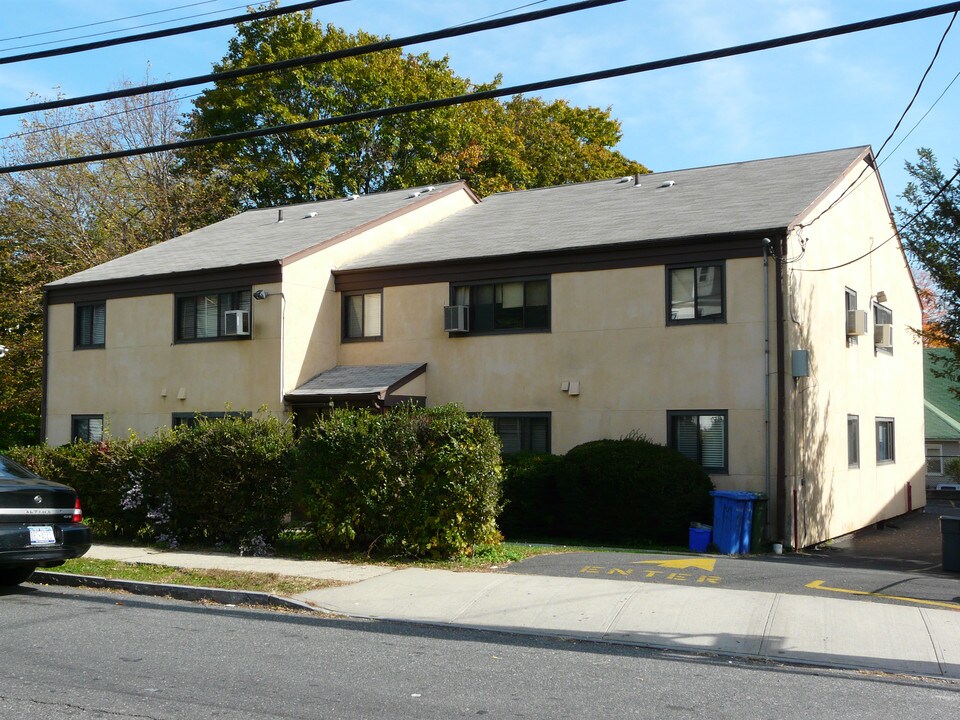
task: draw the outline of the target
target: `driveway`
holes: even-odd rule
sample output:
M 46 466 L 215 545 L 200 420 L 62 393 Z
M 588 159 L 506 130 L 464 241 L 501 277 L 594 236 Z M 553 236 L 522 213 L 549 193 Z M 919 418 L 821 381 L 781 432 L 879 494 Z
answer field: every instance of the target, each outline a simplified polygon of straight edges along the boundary
M 537 556 L 509 566 L 503 571 L 522 574 L 587 577 L 630 581 L 822 596 L 960 610 L 960 573 L 944 572 L 941 566 L 941 542 L 938 509 L 931 508 L 932 512 L 917 512 L 800 552 L 781 555 L 763 555 L 735 556 L 591 551 Z

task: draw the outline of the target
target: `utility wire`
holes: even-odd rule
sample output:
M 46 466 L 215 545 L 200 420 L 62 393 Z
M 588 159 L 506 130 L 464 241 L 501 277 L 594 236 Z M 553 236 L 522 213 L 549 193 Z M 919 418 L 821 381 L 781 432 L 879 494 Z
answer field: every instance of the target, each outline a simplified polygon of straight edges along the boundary
M 9 139 L 60 128 L 105 117 L 110 117 L 127 112 L 132 112 L 136 109 L 115 112 L 61 125 L 51 127 L 47 127 L 20 133 L 16 133 L 8 135 L 0 139 Z M 170 102 L 176 102 L 181 100 L 198 96 L 203 93 L 193 93 L 180 96 L 156 103 L 151 104 L 143 107 L 149 107 Z M 539 0 L 520 7 L 508 10 L 488 16 L 490 18 L 498 16 L 502 14 L 534 5 L 541 4 L 547 0 Z M 410 38 L 401 38 L 395 42 L 409 44 L 414 44 L 409 42 Z M 471 23 L 476 23 L 487 18 L 481 18 L 478 20 L 468 21 Z M 607 0 L 607 2 L 620 2 L 624 0 Z M 461 27 L 469 23 L 459 23 L 456 27 Z M 360 46 L 360 51 L 371 46 Z M 29 107 L 36 107 L 33 104 Z M 518 18 L 524 16 L 514 16 Z M 151 90 L 146 91 L 151 93 Z
M 519 24 L 607 5 L 623 2 L 625 0 L 581 0 L 581 1 L 544 10 L 409 36 L 302 57 L 197 76 L 183 79 L 121 89 L 74 98 L 36 103 L 0 109 L 0 116 L 65 107 L 137 95 L 253 75 L 268 72 L 312 65 L 404 46 L 464 35 Z M 327 2 L 341 2 L 344 0 L 323 0 Z
M 203 5 L 211 4 L 219 0 L 203 0 L 200 2 L 196 2 L 178 6 L 171 7 L 161 10 L 154 11 L 128 16 L 67 27 L 58 29 L 0 38 L 0 42 L 4 42 L 14 40 L 19 40 L 46 35 L 54 34 L 117 22 L 170 12 L 176 10 Z
M 899 231 L 895 233 L 862 255 L 849 261 L 836 265 L 824 268 L 809 269 L 799 268 L 792 268 L 797 272 L 824 272 L 842 268 L 857 262 L 869 256 L 891 241 L 895 239 L 899 238 Z M 953 183 L 960 175 L 960 168 L 958 168 L 951 178 L 946 181 L 921 209 L 916 212 L 907 222 L 903 224 L 901 230 L 910 226 L 920 218 L 930 205 L 940 197 Z
M 744 54 L 913 21 L 960 10 L 960 1 L 945 5 L 764 41 L 595 72 L 430 100 L 291 124 L 249 130 L 146 147 L 132 148 L 104 153 L 25 164 L 0 167 L 0 174 L 77 164 L 201 146 L 212 144 L 281 134 L 294 131 L 311 129 L 475 102 L 507 96 L 516 95 L 685 65 Z
M 916 100 L 925 81 L 936 61 L 946 38 L 950 31 L 958 13 L 954 12 L 939 42 L 934 54 L 925 71 L 912 97 L 891 132 L 884 141 L 878 151 L 873 155 L 877 160 L 889 142 L 893 137 Z M 860 181 L 871 166 L 866 164 L 858 175 L 844 190 L 841 194 L 815 217 L 809 221 L 798 226 L 797 231 L 810 227 L 849 195 L 848 194 Z
M 282 7 L 248 13 L 210 21 L 104 40 L 10 56 L 0 57 L 0 65 L 83 52 L 108 47 L 166 37 L 235 24 L 243 22 L 293 13 L 317 7 L 340 3 L 347 0 L 312 0 Z M 83 103 L 81 98 L 77 104 Z

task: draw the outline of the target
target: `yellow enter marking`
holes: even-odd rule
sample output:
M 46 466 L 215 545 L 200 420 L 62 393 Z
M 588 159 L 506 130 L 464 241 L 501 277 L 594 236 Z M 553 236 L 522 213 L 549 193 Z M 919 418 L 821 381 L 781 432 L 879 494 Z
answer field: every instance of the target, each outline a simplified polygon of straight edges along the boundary
M 684 569 L 693 567 L 710 572 L 714 571 L 716 559 L 710 558 L 685 558 L 683 559 L 664 560 L 666 561 L 657 560 L 637 561 L 629 564 L 646 564 L 657 565 L 665 568 Z
M 862 596 L 868 596 L 934 606 L 947 608 L 954 610 L 960 610 L 960 604 L 953 603 L 890 595 L 842 588 L 835 588 L 826 586 L 822 580 L 816 580 L 806 585 L 808 588 L 827 591 Z

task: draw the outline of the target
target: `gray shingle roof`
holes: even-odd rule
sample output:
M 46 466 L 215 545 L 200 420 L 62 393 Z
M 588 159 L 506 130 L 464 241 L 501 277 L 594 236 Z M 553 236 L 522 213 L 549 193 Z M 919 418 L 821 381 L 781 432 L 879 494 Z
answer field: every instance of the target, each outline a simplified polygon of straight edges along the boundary
M 383 397 L 389 389 L 410 375 L 425 367 L 424 363 L 358 366 L 337 366 L 314 377 L 288 394 L 288 397 L 378 395 Z
M 284 222 L 278 222 L 278 208 L 251 210 L 164 242 L 50 283 L 51 287 L 79 283 L 125 279 L 173 273 L 251 265 L 280 260 L 389 214 L 425 200 L 429 196 L 411 197 L 414 191 L 408 189 L 361 196 L 355 200 L 335 199 L 282 207 Z M 457 183 L 435 186 L 434 194 Z
M 480 203 L 341 267 L 345 270 L 371 268 L 601 246 L 650 240 L 769 230 L 788 227 L 869 148 L 856 147 L 840 150 L 643 175 L 638 188 L 632 180 L 617 179 L 492 195 Z

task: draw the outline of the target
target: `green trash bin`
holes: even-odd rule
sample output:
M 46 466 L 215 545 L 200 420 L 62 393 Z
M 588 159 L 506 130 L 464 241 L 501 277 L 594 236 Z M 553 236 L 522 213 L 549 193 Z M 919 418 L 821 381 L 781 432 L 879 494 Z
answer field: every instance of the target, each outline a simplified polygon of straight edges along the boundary
M 960 517 L 954 517 L 940 516 L 940 525 L 942 541 L 942 570 L 950 572 L 960 572 Z
M 751 548 L 753 552 L 759 552 L 762 546 L 764 530 L 767 522 L 769 498 L 765 493 L 755 493 L 755 498 L 753 506 L 751 534 Z

